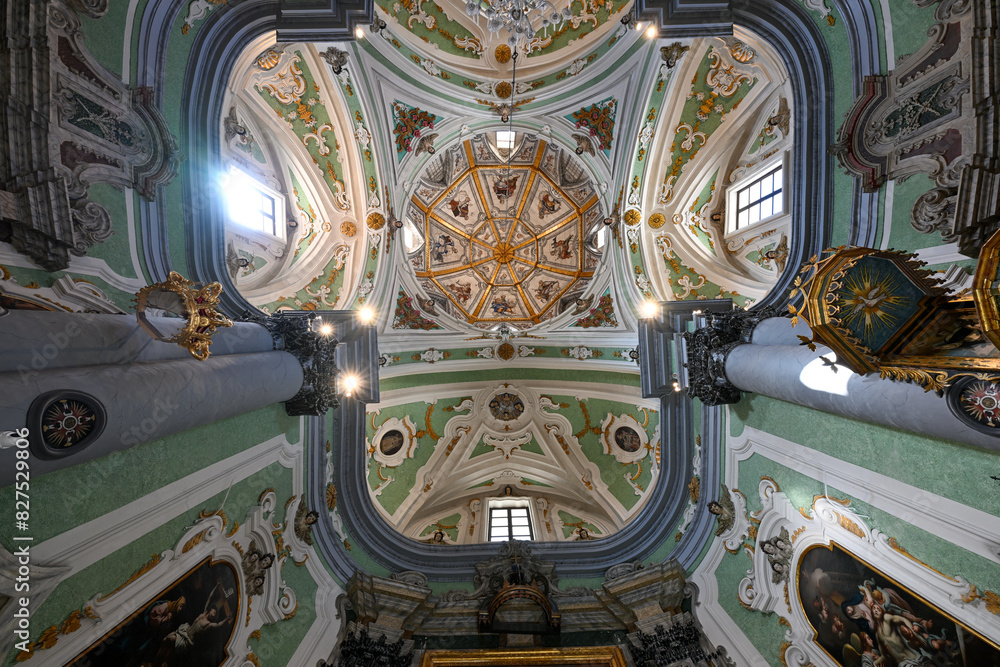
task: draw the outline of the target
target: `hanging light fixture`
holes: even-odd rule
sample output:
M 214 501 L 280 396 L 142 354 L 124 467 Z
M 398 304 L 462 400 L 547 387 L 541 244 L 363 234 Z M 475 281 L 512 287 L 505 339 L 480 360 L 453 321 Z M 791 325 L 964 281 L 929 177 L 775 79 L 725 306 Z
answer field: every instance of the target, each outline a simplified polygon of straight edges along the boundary
M 487 21 L 487 29 L 494 38 L 505 29 L 508 34 L 507 42 L 513 49 L 520 48 L 526 51 L 529 39 L 539 30 L 546 30 L 550 27 L 557 29 L 566 21 L 572 18 L 572 11 L 568 5 L 560 13 L 549 0 L 469 0 L 465 6 L 466 14 L 471 17 L 485 16 Z
M 516 133 L 513 127 L 513 117 L 516 106 L 515 96 L 516 92 L 516 68 L 518 53 L 515 48 L 513 54 L 511 89 L 511 99 L 510 110 L 505 120 L 508 126 L 505 138 L 507 142 L 505 180 L 504 186 L 508 193 L 504 200 L 505 207 L 503 220 L 507 220 L 510 224 L 514 224 L 513 213 L 514 208 L 508 205 L 511 195 L 510 188 L 512 184 L 511 177 L 511 166 L 512 158 L 517 147 L 516 138 Z M 499 133 L 496 141 L 499 143 Z

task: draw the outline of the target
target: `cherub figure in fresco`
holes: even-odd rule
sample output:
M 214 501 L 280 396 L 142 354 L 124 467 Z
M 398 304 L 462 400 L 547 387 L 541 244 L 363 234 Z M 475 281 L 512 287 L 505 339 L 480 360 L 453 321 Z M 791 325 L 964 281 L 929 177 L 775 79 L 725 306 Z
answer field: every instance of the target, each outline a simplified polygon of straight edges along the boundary
M 475 143 L 476 150 L 477 152 L 476 157 L 479 162 L 488 161 L 491 159 L 491 155 L 488 150 L 484 143 Z
M 460 217 L 465 220 L 469 220 L 469 216 L 471 197 L 466 191 L 460 191 L 456 197 L 450 200 L 448 204 L 452 210 L 452 214 L 456 217 Z
M 554 214 L 560 210 L 562 202 L 552 198 L 548 192 L 544 192 L 539 200 L 538 207 L 538 214 L 540 219 L 546 217 L 544 216 Z
M 708 503 L 708 511 L 717 517 L 717 527 L 715 535 L 720 536 L 731 528 L 735 521 L 735 506 L 731 498 L 730 493 L 726 485 L 722 485 L 722 493 L 720 494 L 719 501 L 712 501 Z
M 443 262 L 445 259 L 445 255 L 450 253 L 457 254 L 457 250 L 453 238 L 448 234 L 440 234 L 434 244 L 434 258 L 436 262 Z
M 872 609 L 873 616 L 875 621 L 875 632 L 879 647 L 884 655 L 889 657 L 899 665 L 907 667 L 931 667 L 939 664 L 924 652 L 919 651 L 912 646 L 909 639 L 913 636 L 909 621 L 901 615 L 886 612 L 881 605 L 876 604 Z
M 447 285 L 449 290 L 455 297 L 459 301 L 463 304 L 466 304 L 471 297 L 471 285 L 468 281 L 460 281 Z
M 300 502 L 297 509 L 293 526 L 296 536 L 308 545 L 313 545 L 312 531 L 312 527 L 318 519 L 319 515 L 317 511 L 310 511 L 304 502 Z
M 513 195 L 516 190 L 519 175 L 515 175 L 509 178 L 505 175 L 499 175 L 493 183 L 493 190 L 499 202 L 504 203 L 507 199 Z
M 542 301 L 547 301 L 552 298 L 559 285 L 558 280 L 545 281 L 543 280 L 538 283 L 535 289 L 535 297 Z
M 491 308 L 495 315 L 505 315 L 513 313 L 516 303 L 505 295 L 498 295 L 492 300 Z
M 559 240 L 558 237 L 553 237 L 552 242 L 552 247 L 550 248 L 549 255 L 561 260 L 573 258 L 573 250 L 571 244 L 575 235 L 570 234 L 565 239 Z

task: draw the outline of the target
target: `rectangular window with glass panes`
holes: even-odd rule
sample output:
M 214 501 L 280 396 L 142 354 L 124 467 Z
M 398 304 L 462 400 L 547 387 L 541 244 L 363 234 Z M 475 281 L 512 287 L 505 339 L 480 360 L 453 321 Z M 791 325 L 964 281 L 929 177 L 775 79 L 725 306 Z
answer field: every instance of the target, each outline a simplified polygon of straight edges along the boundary
M 511 539 L 522 540 L 533 540 L 533 535 L 529 515 L 528 507 L 502 507 L 490 509 L 489 542 L 506 541 Z
M 236 224 L 270 236 L 284 238 L 284 224 L 279 224 L 279 201 L 276 196 L 250 175 L 235 167 L 231 167 L 229 182 L 226 190 L 228 197 L 230 219 Z
M 758 222 L 783 213 L 783 167 L 779 165 L 737 191 L 735 229 L 739 230 Z

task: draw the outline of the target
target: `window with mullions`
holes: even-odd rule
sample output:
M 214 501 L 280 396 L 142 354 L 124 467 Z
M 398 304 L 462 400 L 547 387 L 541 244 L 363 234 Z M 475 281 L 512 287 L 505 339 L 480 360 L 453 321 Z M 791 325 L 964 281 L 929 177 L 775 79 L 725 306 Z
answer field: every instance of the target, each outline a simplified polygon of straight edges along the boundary
M 533 540 L 533 535 L 527 507 L 505 507 L 503 508 L 491 508 L 490 515 L 489 541 L 493 542 L 513 539 L 524 540 Z
M 229 206 L 229 215 L 232 221 L 244 227 L 273 236 L 284 238 L 283 229 L 277 223 L 277 210 L 275 197 L 265 192 L 261 185 L 242 170 L 232 167 L 227 191 Z
M 783 171 L 782 166 L 778 166 L 739 190 L 737 194 L 736 229 L 738 230 L 783 212 L 783 202 L 782 183 Z

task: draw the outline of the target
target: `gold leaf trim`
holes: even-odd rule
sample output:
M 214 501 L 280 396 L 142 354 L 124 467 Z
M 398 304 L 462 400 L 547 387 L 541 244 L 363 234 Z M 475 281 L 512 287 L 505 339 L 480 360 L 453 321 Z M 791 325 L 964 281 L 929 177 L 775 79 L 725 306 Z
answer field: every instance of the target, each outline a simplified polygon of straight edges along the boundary
M 160 562 L 161 558 L 160 554 L 154 554 L 148 562 L 141 566 L 123 583 L 107 595 L 103 595 L 98 598 L 98 601 L 104 600 L 118 592 L 128 585 L 133 582 L 153 568 Z
M 438 440 L 440 436 L 434 431 L 431 423 L 431 419 L 435 404 L 431 403 L 428 407 L 425 417 L 425 426 L 427 434 L 431 436 L 434 440 Z
M 915 557 L 903 547 L 899 543 L 895 537 L 891 537 L 888 541 L 889 546 L 896 551 L 926 568 L 940 575 L 945 577 L 954 582 L 957 582 L 958 580 L 934 568 Z
M 207 532 L 207 528 L 198 533 L 194 536 L 183 546 L 182 550 L 182 554 L 187 552 L 195 546 L 203 541 L 204 537 Z

